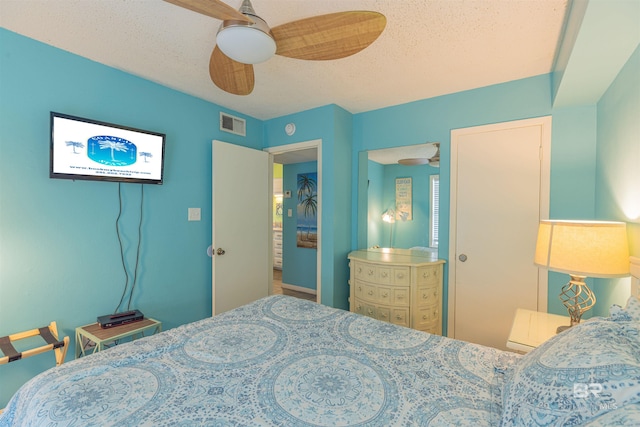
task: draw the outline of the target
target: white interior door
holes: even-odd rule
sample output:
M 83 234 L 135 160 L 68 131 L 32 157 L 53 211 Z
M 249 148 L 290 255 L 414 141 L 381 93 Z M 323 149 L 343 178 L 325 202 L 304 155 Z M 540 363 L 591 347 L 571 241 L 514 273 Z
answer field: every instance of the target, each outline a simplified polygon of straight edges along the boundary
M 532 262 L 539 220 L 548 216 L 548 152 L 550 137 L 550 118 L 541 118 L 452 131 L 452 181 L 451 210 L 449 335 L 458 339 L 504 349 L 516 309 L 546 310 L 546 274 L 540 274 Z
M 251 302 L 268 295 L 272 275 L 271 266 L 272 246 L 270 197 L 272 185 L 268 179 L 270 166 L 268 153 L 219 141 L 213 141 L 212 154 L 212 237 L 213 246 L 212 267 L 212 314 L 215 315 Z

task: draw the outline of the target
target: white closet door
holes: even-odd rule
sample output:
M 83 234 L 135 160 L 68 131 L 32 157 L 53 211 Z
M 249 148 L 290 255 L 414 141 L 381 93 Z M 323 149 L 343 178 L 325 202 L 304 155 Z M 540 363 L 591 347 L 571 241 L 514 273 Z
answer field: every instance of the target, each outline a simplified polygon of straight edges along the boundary
M 548 173 L 543 161 L 545 153 L 543 147 L 549 144 L 543 140 L 549 136 L 550 119 L 543 118 L 452 131 L 452 192 L 450 272 L 450 334 L 458 339 L 504 349 L 516 309 L 546 310 L 546 274 L 542 275 L 533 263 L 533 257 L 539 220 L 548 214 Z

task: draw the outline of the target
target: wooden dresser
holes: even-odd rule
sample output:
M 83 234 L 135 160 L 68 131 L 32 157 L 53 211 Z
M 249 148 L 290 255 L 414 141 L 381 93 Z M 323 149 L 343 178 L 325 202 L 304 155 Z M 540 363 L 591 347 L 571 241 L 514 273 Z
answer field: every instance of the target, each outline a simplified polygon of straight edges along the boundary
M 350 270 L 350 311 L 392 323 L 435 334 L 442 335 L 442 312 L 443 268 L 444 260 L 439 260 L 436 255 L 429 252 L 403 249 L 380 248 L 354 251 L 348 254 Z

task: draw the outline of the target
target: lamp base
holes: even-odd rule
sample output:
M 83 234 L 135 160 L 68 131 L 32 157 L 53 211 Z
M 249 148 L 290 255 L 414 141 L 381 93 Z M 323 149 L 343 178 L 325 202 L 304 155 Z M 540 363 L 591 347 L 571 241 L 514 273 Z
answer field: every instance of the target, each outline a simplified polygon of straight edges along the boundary
M 581 318 L 583 314 L 595 305 L 596 299 L 593 293 L 585 283 L 585 276 L 571 274 L 571 279 L 562 289 L 559 297 L 563 304 L 567 308 L 570 318 L 570 325 L 564 326 L 557 327 L 557 334 L 580 323 Z

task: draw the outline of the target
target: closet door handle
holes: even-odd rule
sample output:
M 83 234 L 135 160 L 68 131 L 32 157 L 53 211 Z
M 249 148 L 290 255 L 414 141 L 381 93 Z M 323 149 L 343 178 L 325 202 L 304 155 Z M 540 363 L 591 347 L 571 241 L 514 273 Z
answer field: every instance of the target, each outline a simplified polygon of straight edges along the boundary
M 223 255 L 227 252 L 224 249 L 220 248 L 219 247 L 216 251 L 216 254 L 219 255 Z

